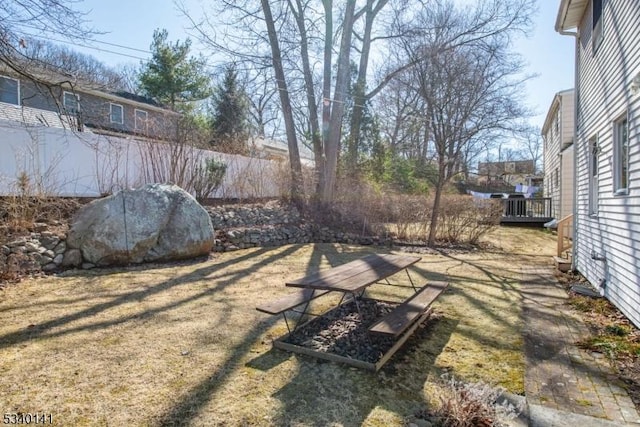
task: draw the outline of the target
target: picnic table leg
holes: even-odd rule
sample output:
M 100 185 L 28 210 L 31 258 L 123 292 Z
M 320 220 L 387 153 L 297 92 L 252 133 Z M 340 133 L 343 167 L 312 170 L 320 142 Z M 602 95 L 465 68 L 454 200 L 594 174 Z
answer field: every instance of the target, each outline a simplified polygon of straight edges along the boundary
M 415 285 L 409 273 L 408 269 L 405 268 L 405 271 L 410 281 L 411 285 L 416 293 L 418 292 L 418 290 Z
M 291 334 L 291 329 L 290 329 L 286 314 L 286 312 L 283 312 L 283 317 L 285 321 L 286 326 L 289 334 Z
M 363 318 L 362 314 L 358 301 L 358 297 L 354 291 L 352 294 L 353 299 L 357 309 L 358 313 L 360 316 L 361 322 Z

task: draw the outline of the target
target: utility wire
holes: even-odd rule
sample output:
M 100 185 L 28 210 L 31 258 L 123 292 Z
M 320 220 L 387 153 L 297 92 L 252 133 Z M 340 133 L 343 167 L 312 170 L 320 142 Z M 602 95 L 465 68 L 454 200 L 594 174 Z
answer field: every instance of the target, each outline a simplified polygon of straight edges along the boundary
M 99 40 L 95 40 L 91 39 L 92 42 L 96 43 L 124 49 L 139 52 L 148 54 L 152 54 L 152 52 L 148 50 L 136 48 L 124 45 L 103 41 Z M 20 24 L 20 26 L 41 32 L 41 28 L 27 24 Z M 69 41 L 60 41 L 63 43 L 67 43 Z M 35 37 L 37 36 L 32 36 Z

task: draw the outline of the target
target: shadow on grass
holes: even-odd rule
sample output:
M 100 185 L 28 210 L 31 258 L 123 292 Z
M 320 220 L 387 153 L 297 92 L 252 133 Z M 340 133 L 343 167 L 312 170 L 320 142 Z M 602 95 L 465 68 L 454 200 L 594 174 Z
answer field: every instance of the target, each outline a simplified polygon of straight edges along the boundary
M 269 320 L 260 322 L 243 336 L 242 342 L 235 347 L 229 356 L 218 369 L 212 370 L 205 380 L 193 387 L 179 399 L 177 403 L 166 413 L 160 416 L 157 424 L 161 426 L 167 426 L 188 425 L 199 413 L 221 386 L 227 381 L 242 358 L 247 354 L 263 333 L 280 320 L 280 316 L 272 316 Z M 319 270 L 323 259 L 326 258 L 331 266 L 344 263 L 346 258 L 357 258 L 363 255 L 363 252 L 342 255 L 338 253 L 334 245 L 323 245 L 315 244 L 306 267 L 306 274 L 310 274 Z M 276 366 L 289 358 L 274 352 L 271 358 L 267 356 L 259 356 L 255 362 L 256 366 Z M 284 256 L 280 252 L 279 256 Z
M 248 268 L 230 275 L 217 283 L 215 287 L 206 289 L 202 292 L 160 307 L 134 313 L 132 315 L 53 332 L 51 330 L 85 318 L 90 318 L 108 310 L 135 301 L 140 301 L 146 298 L 169 290 L 173 288 L 184 286 L 198 281 L 209 275 L 239 262 L 252 259 L 274 250 L 264 248 L 229 260 L 224 262 L 211 264 L 197 269 L 185 275 L 161 282 L 146 289 L 133 291 L 116 297 L 109 301 L 100 303 L 70 314 L 38 324 L 34 324 L 22 330 L 0 336 L 0 348 L 5 348 L 12 345 L 38 338 L 60 336 L 80 331 L 96 330 L 119 324 L 135 319 L 152 316 L 221 291 L 241 278 L 253 273 L 276 259 L 293 254 L 302 247 L 298 245 L 289 247 L 263 259 L 253 264 Z
M 416 331 L 412 336 L 377 374 L 342 365 L 314 359 L 308 356 L 295 355 L 299 362 L 298 374 L 273 395 L 282 402 L 280 415 L 273 421 L 275 425 L 362 425 L 376 409 L 405 417 L 426 404 L 423 395 L 424 384 L 429 376 L 438 375 L 434 367 L 436 358 L 442 352 L 458 324 L 457 320 L 445 317 L 434 317 Z

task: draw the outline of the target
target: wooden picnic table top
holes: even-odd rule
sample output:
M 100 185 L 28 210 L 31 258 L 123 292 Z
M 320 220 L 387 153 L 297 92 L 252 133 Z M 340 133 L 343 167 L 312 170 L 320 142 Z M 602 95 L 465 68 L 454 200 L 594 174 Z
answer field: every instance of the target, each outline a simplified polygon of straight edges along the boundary
M 287 286 L 346 292 L 352 293 L 360 291 L 370 285 L 394 274 L 420 261 L 421 257 L 385 254 L 370 254 L 360 259 L 335 267 L 320 271 L 305 277 L 285 282 Z

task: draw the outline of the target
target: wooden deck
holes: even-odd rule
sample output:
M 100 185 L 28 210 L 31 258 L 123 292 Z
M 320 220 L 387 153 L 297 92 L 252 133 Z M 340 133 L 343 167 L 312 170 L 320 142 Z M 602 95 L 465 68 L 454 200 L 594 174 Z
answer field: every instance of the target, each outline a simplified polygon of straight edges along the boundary
M 532 199 L 520 198 L 513 198 L 509 199 L 499 199 L 503 204 L 503 214 L 500 225 L 513 225 L 537 227 L 541 227 L 546 223 L 553 219 L 552 213 L 552 202 L 551 198 L 536 198 Z

